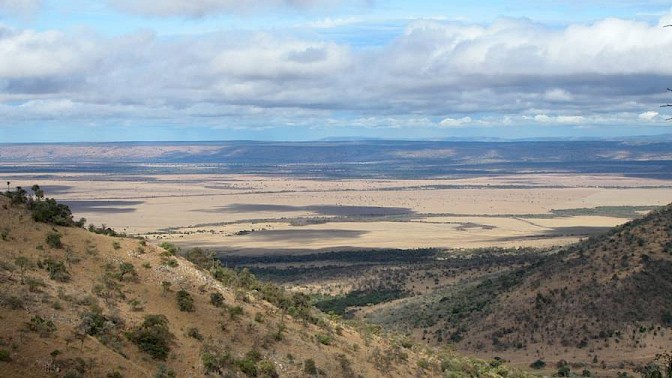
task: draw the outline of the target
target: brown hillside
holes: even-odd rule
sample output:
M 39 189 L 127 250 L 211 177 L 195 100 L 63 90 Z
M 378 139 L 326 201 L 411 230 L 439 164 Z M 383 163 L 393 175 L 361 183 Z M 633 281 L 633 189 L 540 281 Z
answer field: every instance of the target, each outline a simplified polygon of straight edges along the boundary
M 646 344 L 670 346 L 670 328 L 672 324 L 672 204 L 643 217 L 614 229 L 608 234 L 590 238 L 555 255 L 532 269 L 520 284 L 499 297 L 493 311 L 478 325 L 471 328 L 466 335 L 477 334 L 494 350 L 538 343 L 594 350 L 608 344 L 624 349 L 646 349 Z
M 499 272 L 492 272 L 484 265 L 481 276 L 463 275 L 464 279 L 417 296 L 386 304 L 366 315 L 366 319 L 412 335 L 429 344 L 440 345 L 451 344 L 460 350 L 483 356 L 502 356 L 518 366 L 528 366 L 537 359 L 546 363 L 545 373 L 555 373 L 564 359 L 580 372 L 584 369 L 614 377 L 618 372 L 631 371 L 651 361 L 660 353 L 672 349 L 672 205 L 668 205 L 643 217 L 620 226 L 603 235 L 593 237 L 569 247 L 539 257 L 523 267 L 513 265 Z
M 407 341 L 389 339 L 379 336 L 376 328 L 362 325 L 356 330 L 314 310 L 301 295 L 289 294 L 274 286 L 258 282 L 252 275 L 214 266 L 208 256 L 197 251 L 189 254 L 192 261 L 208 267 L 209 271 L 167 251 L 138 239 L 105 236 L 74 227 L 64 227 L 35 222 L 24 204 L 11 204 L 8 198 L 0 196 L 0 365 L 2 377 L 48 376 L 73 377 L 220 376 L 262 376 L 399 377 L 483 373 L 495 375 L 522 376 L 497 364 L 460 358 L 448 352 L 415 347 Z

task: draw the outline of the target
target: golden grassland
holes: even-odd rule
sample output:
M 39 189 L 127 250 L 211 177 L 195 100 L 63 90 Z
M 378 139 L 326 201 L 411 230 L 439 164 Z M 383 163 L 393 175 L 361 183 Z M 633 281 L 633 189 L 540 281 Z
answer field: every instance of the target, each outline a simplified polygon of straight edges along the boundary
M 551 216 L 546 219 L 538 219 L 539 215 L 549 215 L 552 210 L 592 208 L 603 206 L 660 206 L 672 201 L 672 181 L 611 176 L 539 174 L 450 179 L 404 180 L 334 180 L 242 175 L 112 175 L 68 173 L 41 175 L 38 182 L 49 192 L 50 187 L 57 188 L 59 198 L 65 201 L 88 201 L 84 207 L 73 206 L 76 215 L 96 224 L 103 223 L 122 232 L 170 241 L 183 246 L 197 245 L 224 250 L 264 251 L 268 249 L 323 249 L 345 247 L 374 248 L 418 248 L 423 247 L 456 248 L 564 245 L 576 241 L 593 227 L 610 227 L 623 223 L 627 218 L 600 214 Z M 11 175 L 12 186 L 30 187 L 36 180 L 32 174 Z M 369 208 L 383 209 L 374 216 L 366 216 Z

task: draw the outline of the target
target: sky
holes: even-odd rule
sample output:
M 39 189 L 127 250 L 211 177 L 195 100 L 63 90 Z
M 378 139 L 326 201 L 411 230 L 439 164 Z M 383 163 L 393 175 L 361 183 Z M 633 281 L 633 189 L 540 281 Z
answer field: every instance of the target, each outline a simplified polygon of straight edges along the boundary
M 0 143 L 192 140 L 309 140 L 335 138 L 437 139 L 446 138 L 574 138 L 672 134 L 672 108 L 660 107 L 672 100 L 672 37 L 672 2 L 655 0 L 483 0 L 479 1 L 389 0 L 0 0 Z

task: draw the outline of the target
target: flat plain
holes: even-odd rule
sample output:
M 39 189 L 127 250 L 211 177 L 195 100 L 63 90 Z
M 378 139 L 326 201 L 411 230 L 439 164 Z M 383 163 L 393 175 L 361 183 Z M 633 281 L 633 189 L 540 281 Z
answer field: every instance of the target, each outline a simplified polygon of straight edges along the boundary
M 55 196 L 71 206 L 76 217 L 85 217 L 89 223 L 103 224 L 128 234 L 145 236 L 152 240 L 167 240 L 182 246 L 202 246 L 221 252 L 251 253 L 362 248 L 455 248 L 536 246 L 543 247 L 568 244 L 586 236 L 625 222 L 641 213 L 670 201 L 672 180 L 602 175 L 535 174 L 480 177 L 424 179 L 351 179 L 341 180 L 233 174 L 145 174 L 141 175 L 55 172 L 37 175 L 25 172 L 7 175 L 11 185 L 28 187 L 38 182 L 50 196 Z

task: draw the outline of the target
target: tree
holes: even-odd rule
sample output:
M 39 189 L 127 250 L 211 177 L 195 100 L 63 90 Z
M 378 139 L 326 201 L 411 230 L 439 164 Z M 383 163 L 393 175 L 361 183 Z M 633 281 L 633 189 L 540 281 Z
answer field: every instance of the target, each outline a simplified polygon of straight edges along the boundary
M 146 315 L 142 324 L 126 334 L 128 339 L 137 345 L 140 350 L 149 354 L 155 359 L 161 360 L 165 360 L 170 350 L 170 345 L 174 337 L 168 327 L 168 320 L 165 315 Z
M 39 185 L 35 184 L 31 187 L 31 188 L 34 193 L 35 198 L 38 200 L 38 201 L 43 199 L 44 197 L 44 191 L 41 189 L 40 189 Z
M 29 268 L 32 264 L 30 260 L 26 257 L 24 256 L 20 256 L 15 259 L 15 265 L 19 266 L 21 278 L 21 284 L 24 284 L 24 280 L 25 270 Z
M 191 295 L 186 291 L 182 289 L 177 292 L 176 297 L 178 306 L 180 311 L 187 312 L 194 312 L 194 301 Z
M 133 278 L 137 277 L 137 273 L 132 263 L 124 262 L 119 265 L 119 276 L 118 276 L 120 281 L 123 281 L 125 275 L 129 275 Z

